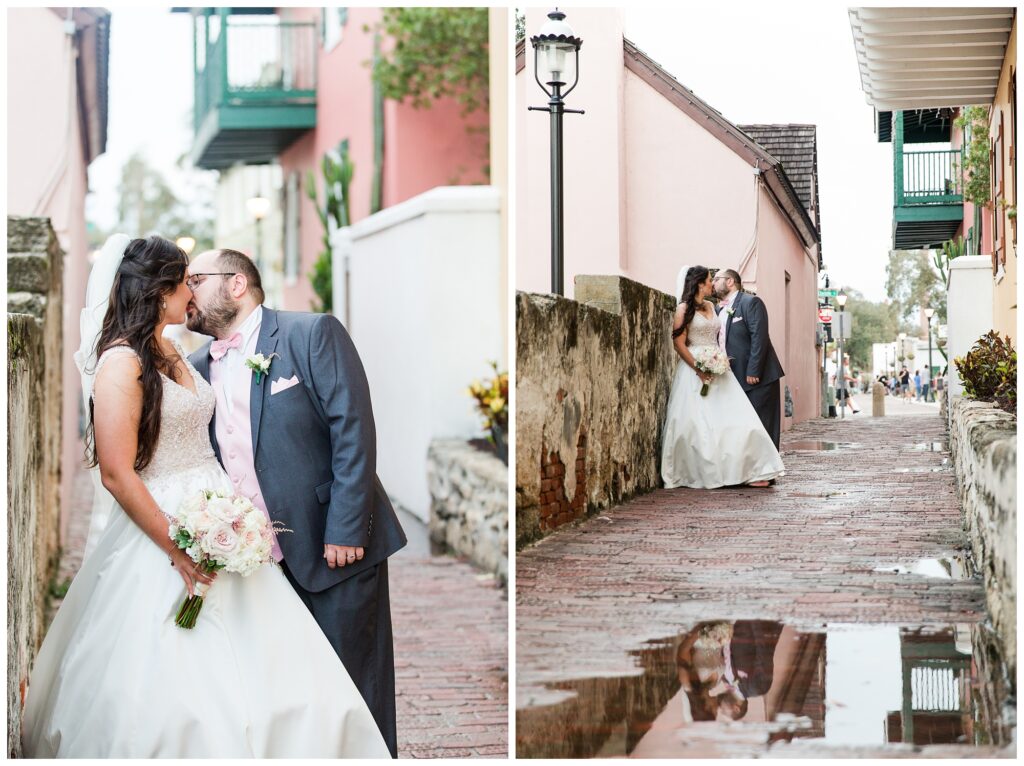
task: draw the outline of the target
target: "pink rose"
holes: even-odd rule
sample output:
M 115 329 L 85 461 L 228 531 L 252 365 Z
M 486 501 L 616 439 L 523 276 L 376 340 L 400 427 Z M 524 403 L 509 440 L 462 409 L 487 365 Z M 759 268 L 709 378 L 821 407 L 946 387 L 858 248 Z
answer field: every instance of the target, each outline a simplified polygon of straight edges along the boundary
M 225 558 L 231 556 L 239 547 L 240 539 L 229 524 L 220 524 L 211 528 L 201 541 L 204 549 L 212 558 Z

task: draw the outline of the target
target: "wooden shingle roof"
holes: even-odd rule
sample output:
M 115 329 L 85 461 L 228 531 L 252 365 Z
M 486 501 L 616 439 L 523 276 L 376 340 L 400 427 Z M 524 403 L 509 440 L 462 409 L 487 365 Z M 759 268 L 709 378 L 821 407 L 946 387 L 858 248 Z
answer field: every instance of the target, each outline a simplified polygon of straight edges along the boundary
M 817 206 L 817 191 L 816 187 L 817 173 L 816 125 L 751 125 L 737 125 L 745 133 L 752 138 L 773 156 L 780 161 L 801 202 L 812 217 Z
M 780 162 L 784 171 L 804 208 L 817 226 L 820 240 L 820 199 L 818 195 L 818 179 L 816 133 L 816 125 L 798 124 L 772 125 L 763 124 L 749 124 L 737 126 Z

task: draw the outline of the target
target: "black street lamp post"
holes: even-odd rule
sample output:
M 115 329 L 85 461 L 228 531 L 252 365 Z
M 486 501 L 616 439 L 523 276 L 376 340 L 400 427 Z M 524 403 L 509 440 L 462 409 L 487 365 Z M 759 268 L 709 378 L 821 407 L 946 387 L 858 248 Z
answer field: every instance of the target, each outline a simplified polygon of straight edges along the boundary
M 934 308 L 928 307 L 925 311 L 928 327 L 928 367 L 927 390 L 925 398 L 925 402 L 933 400 L 932 379 L 933 381 L 932 354 L 932 345 L 931 322 L 934 312 Z
M 564 99 L 578 84 L 579 77 L 578 60 L 582 39 L 575 36 L 572 29 L 564 20 L 565 14 L 557 9 L 548 14 L 549 21 L 542 26 L 540 33 L 530 38 L 534 48 L 534 72 L 537 83 L 549 98 L 548 105 L 544 107 L 527 107 L 532 111 L 545 111 L 550 113 L 551 205 L 551 254 L 552 292 L 564 296 L 563 165 L 563 144 L 562 117 L 564 113 L 584 114 L 584 110 L 565 109 Z M 567 71 L 570 67 L 573 75 L 573 83 L 563 94 L 562 89 L 568 81 Z M 550 89 L 545 87 L 540 78 L 541 52 L 547 85 Z

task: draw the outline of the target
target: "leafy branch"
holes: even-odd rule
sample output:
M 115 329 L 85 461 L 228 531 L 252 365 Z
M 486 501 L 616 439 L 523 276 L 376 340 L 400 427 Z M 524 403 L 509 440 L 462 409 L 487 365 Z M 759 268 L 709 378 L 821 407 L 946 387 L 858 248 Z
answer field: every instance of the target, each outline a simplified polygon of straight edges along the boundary
M 385 9 L 378 29 L 395 42 L 390 50 L 384 51 L 373 68 L 373 79 L 382 87 L 384 97 L 400 101 L 410 98 L 414 108 L 429 108 L 433 101 L 446 97 L 454 97 L 461 106 L 463 116 L 487 106 L 489 89 L 488 28 L 488 10 L 483 8 L 394 7 Z

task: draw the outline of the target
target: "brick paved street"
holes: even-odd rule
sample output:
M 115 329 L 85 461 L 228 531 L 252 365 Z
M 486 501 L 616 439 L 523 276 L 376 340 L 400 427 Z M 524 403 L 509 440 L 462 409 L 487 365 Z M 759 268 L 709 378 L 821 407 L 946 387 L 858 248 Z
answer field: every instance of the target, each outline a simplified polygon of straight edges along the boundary
M 658 490 L 558 532 L 517 554 L 517 706 L 520 710 L 517 740 L 527 741 L 522 711 L 567 699 L 561 688 L 638 675 L 639 652 L 703 620 L 774 619 L 799 630 L 814 631 L 833 624 L 867 623 L 945 628 L 982 622 L 985 608 L 981 580 L 921 576 L 893 571 L 924 559 L 952 558 L 966 549 L 944 428 L 936 405 L 887 401 L 887 418 L 871 418 L 871 396 L 859 396 L 860 415 L 808 421 L 782 436 L 782 448 L 787 474 L 772 489 Z M 774 755 L 816 754 L 808 741 L 772 749 Z M 763 743 L 741 754 L 758 754 Z
M 504 757 L 508 751 L 508 602 L 504 591 L 491 575 L 482 575 L 469 564 L 451 557 L 431 555 L 422 524 L 404 514 L 402 520 L 411 544 L 390 560 L 389 575 L 395 645 L 399 757 Z M 75 496 L 57 582 L 73 577 L 80 564 L 87 533 L 93 490 L 88 474 L 82 470 L 75 478 Z M 52 599 L 54 610 L 60 599 Z

